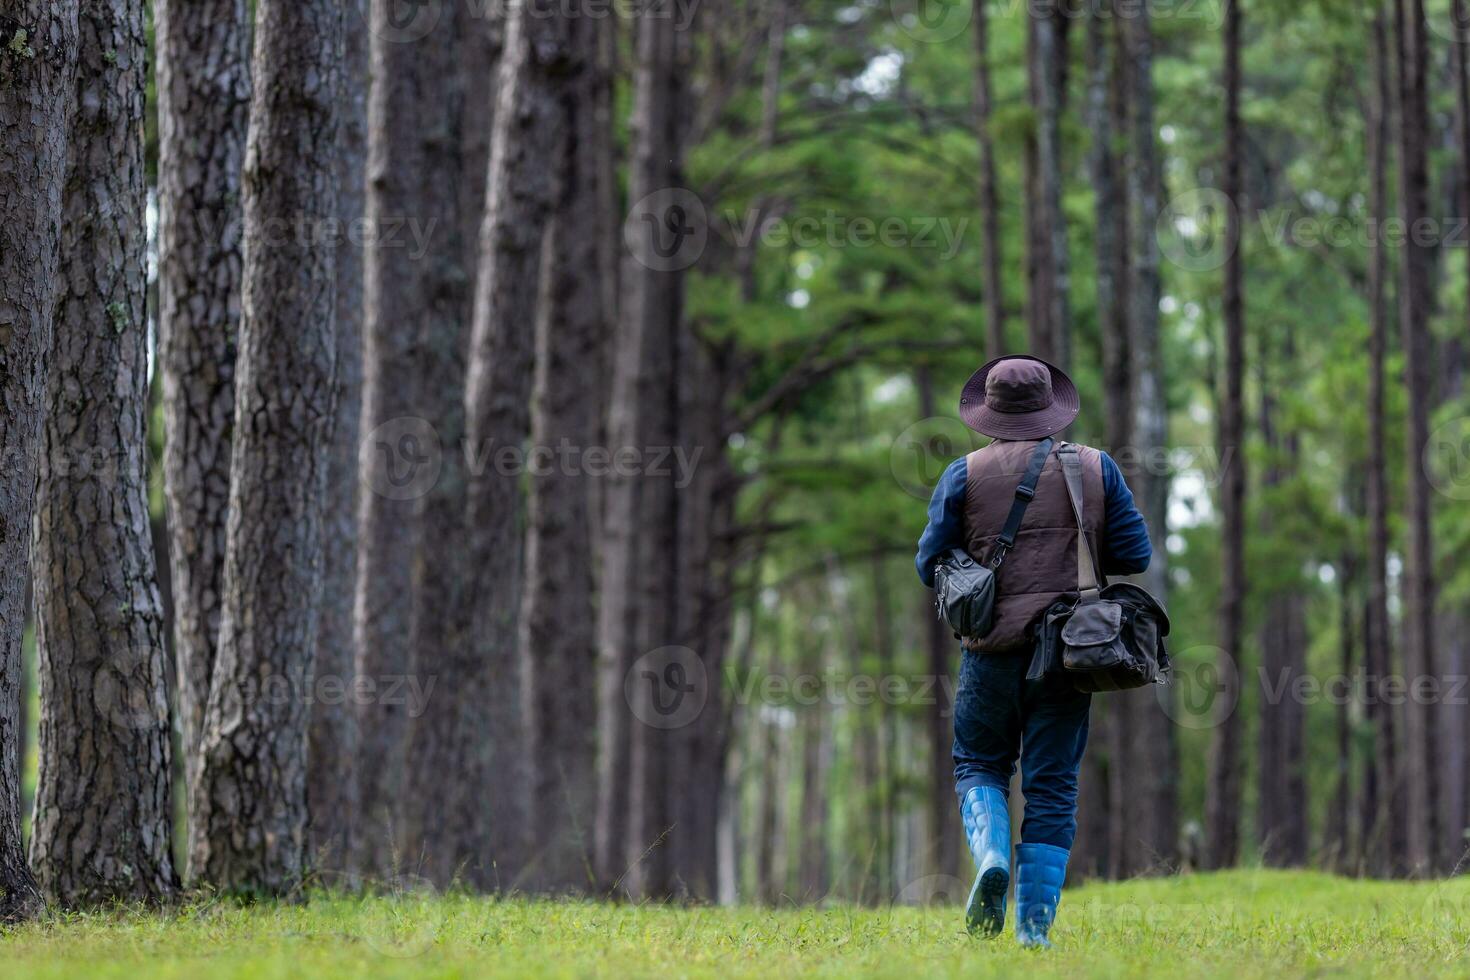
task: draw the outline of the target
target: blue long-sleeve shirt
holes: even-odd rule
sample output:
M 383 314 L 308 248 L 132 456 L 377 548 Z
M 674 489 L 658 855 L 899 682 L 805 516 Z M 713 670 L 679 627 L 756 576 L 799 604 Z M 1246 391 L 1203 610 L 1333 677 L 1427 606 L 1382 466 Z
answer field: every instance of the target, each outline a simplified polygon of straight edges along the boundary
M 1127 575 L 1139 573 L 1147 569 L 1152 555 L 1152 548 L 1144 519 L 1135 506 L 1133 495 L 1115 461 L 1105 453 L 1101 453 L 1102 472 L 1105 495 L 1105 524 L 1101 540 L 1101 562 L 1104 575 Z M 934 563 L 951 548 L 965 548 L 964 511 L 967 476 L 966 457 L 960 457 L 947 467 L 936 486 L 928 508 L 928 524 L 919 541 L 916 564 L 919 575 L 926 586 L 932 587 Z

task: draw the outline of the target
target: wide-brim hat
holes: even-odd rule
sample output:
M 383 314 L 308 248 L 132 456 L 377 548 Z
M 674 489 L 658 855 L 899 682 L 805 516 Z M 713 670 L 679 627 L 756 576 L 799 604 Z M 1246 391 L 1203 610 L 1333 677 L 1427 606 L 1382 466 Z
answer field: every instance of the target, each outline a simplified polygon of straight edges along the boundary
M 1080 410 L 1080 399 L 1074 383 L 1062 370 L 1038 358 L 1027 355 L 1011 355 L 994 359 L 977 370 L 965 385 L 960 402 L 960 416 L 966 425 L 984 435 L 1007 440 L 1041 439 L 1061 431 L 1074 421 Z

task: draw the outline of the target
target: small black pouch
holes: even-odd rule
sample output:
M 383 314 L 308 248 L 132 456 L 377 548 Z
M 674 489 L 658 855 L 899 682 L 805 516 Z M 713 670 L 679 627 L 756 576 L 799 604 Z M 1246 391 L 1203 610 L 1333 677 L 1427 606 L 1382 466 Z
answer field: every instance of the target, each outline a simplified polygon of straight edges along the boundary
M 995 585 L 995 575 L 991 568 L 981 565 L 962 549 L 953 549 L 940 558 L 935 568 L 935 602 L 938 616 L 946 622 L 957 636 L 979 637 L 988 634 L 993 624 Z

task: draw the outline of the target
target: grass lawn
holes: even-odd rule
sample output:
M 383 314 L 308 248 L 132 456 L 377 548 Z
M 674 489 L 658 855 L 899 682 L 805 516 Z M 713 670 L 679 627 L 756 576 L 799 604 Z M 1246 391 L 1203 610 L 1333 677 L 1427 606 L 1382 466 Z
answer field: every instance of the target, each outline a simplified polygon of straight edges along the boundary
M 1331 973 L 1335 976 L 1470 976 L 1470 877 L 1437 883 L 1360 882 L 1313 873 L 1238 872 L 1090 886 L 1065 893 L 1050 954 L 1022 951 L 1010 935 L 988 943 L 965 936 L 960 911 L 950 907 L 692 908 L 516 901 L 417 895 L 363 899 L 318 894 L 307 905 L 239 907 L 228 904 L 193 906 L 163 915 L 130 912 L 62 917 L 12 930 L 0 937 L 0 977 L 332 978 L 338 977 L 631 976 L 760 977 L 769 980 L 795 975 L 920 977 L 939 976 L 1215 976 L 1243 980 Z

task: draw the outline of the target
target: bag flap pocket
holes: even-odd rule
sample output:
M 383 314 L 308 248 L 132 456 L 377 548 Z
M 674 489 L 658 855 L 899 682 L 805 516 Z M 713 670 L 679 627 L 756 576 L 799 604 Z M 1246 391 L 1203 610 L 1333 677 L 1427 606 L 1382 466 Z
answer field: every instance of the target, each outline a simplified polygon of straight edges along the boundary
M 1123 608 L 1118 602 L 1096 601 L 1077 605 L 1061 632 L 1061 639 L 1066 646 L 1085 647 L 1108 643 L 1118 638 L 1121 631 Z

